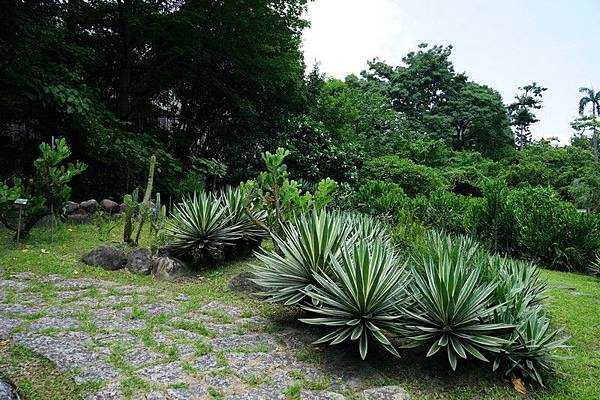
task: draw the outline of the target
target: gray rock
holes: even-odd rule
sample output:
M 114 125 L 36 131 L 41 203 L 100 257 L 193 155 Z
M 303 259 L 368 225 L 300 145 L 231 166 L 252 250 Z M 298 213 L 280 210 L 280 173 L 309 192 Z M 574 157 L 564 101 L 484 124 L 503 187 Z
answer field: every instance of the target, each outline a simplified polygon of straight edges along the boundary
M 362 400 L 410 400 L 410 396 L 402 387 L 398 386 L 386 386 L 364 390 L 362 393 Z
M 112 366 L 107 364 L 94 365 L 94 366 L 83 369 L 80 374 L 74 376 L 74 380 L 79 384 L 89 381 L 94 381 L 107 382 L 113 381 L 118 379 L 120 375 L 118 370 Z
M 43 317 L 31 323 L 30 330 L 35 331 L 39 331 L 49 329 L 67 330 L 76 328 L 80 325 L 79 321 L 72 318 Z
M 5 400 L 20 400 L 20 398 L 15 388 L 10 384 L 2 380 L 0 380 L 0 399 Z
M 107 270 L 116 270 L 122 268 L 126 262 L 126 258 L 124 252 L 116 248 L 107 246 L 100 246 L 89 253 L 82 258 L 83 262 L 89 265 L 98 266 Z
M 234 276 L 229 283 L 228 286 L 231 290 L 243 293 L 250 294 L 256 294 L 262 290 L 260 286 L 251 280 L 256 278 L 255 274 L 251 272 L 243 272 Z
M 84 201 L 79 204 L 80 208 L 86 212 L 89 213 L 93 214 L 94 213 L 98 210 L 99 206 L 98 202 L 94 199 L 89 199 L 91 200 Z
M 218 363 L 216 357 L 214 353 L 210 353 L 199 357 L 191 362 L 192 366 L 202 373 L 208 372 L 218 367 Z
M 213 301 L 201 307 L 201 311 L 208 314 L 215 313 L 222 314 L 230 318 L 235 319 L 241 317 L 243 313 L 243 310 L 232 306 L 226 305 L 217 301 Z
M 209 340 L 208 342 L 212 345 L 215 350 L 219 350 L 246 347 L 254 347 L 259 346 L 264 347 L 267 352 L 276 349 L 276 343 L 273 337 L 269 334 L 257 333 L 259 334 L 231 335 Z
M 166 364 L 160 364 L 153 367 L 144 368 L 139 371 L 139 374 L 154 383 L 166 385 L 183 384 L 187 382 L 188 376 L 177 362 L 174 362 Z
M 248 392 L 233 395 L 228 397 L 229 400 L 284 400 L 287 398 L 286 394 L 279 389 L 267 386 L 254 389 Z
M 303 400 L 345 400 L 344 396 L 338 393 L 325 391 L 311 391 L 303 390 L 301 392 L 300 399 Z
M 166 357 L 153 351 L 143 346 L 139 347 L 135 347 L 130 350 L 126 353 L 125 357 L 129 362 L 132 366 L 139 367 L 154 363 L 161 360 Z
M 208 390 L 206 386 L 202 385 L 193 385 L 187 388 L 171 389 L 167 390 L 167 398 L 170 400 L 189 400 L 202 399 L 213 398 L 211 395 L 209 398 Z
M 129 252 L 126 256 L 126 269 L 131 272 L 134 273 L 146 275 L 150 274 L 152 267 L 152 255 L 150 250 L 145 248 L 139 248 Z
M 190 269 L 185 263 L 178 259 L 170 257 L 156 257 L 152 264 L 152 275 L 157 279 L 167 281 L 172 281 L 177 279 L 190 273 Z
M 127 211 L 128 207 L 125 203 L 121 203 L 119 206 L 119 213 L 123 213 Z
M 80 205 L 77 203 L 70 201 L 68 201 L 65 208 L 67 214 L 72 214 L 79 210 L 80 209 Z
M 103 199 L 100 203 L 100 205 L 104 211 L 105 211 L 112 214 L 120 212 L 120 208 L 119 204 L 109 199 Z

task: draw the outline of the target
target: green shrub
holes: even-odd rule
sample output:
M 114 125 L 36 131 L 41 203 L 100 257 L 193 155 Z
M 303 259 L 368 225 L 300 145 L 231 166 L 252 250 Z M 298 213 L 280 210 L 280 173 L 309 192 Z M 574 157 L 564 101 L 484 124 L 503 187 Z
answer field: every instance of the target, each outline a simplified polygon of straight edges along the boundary
M 309 324 L 333 327 L 336 329 L 314 343 L 327 343 L 334 345 L 349 339 L 353 341 L 358 340 L 360 354 L 363 360 L 367 355 L 369 339 L 375 338 L 386 350 L 395 355 L 400 355 L 384 333 L 389 332 L 397 332 L 401 330 L 400 315 L 397 311 L 400 303 L 406 297 L 404 268 L 398 259 L 388 247 L 377 241 L 361 240 L 355 245 L 342 250 L 340 260 L 332 259 L 332 271 L 331 276 L 322 272 L 316 272 L 314 276 L 318 284 L 305 291 L 317 306 L 303 306 L 303 308 L 318 316 L 300 320 Z
M 11 183 L 5 182 L 0 182 L 0 224 L 11 230 L 16 232 L 18 228 L 18 213 L 13 202 L 18 198 L 25 198 L 29 200 L 27 206 L 23 207 L 22 223 L 20 237 L 25 238 L 34 226 L 53 209 L 55 215 L 61 217 L 64 213 L 64 208 L 71 195 L 71 189 L 69 185 L 73 178 L 82 173 L 87 169 L 86 165 L 78 161 L 74 164 L 70 163 L 65 164 L 65 160 L 71 155 L 71 151 L 64 138 L 56 141 L 53 146 L 43 142 L 39 145 L 40 157 L 34 161 L 35 174 L 30 183 L 24 183 L 22 179 L 15 177 Z
M 489 243 L 494 251 L 509 253 L 515 244 L 513 238 L 514 223 L 510 210 L 507 209 L 507 198 L 509 191 L 504 181 L 500 180 L 488 180 L 483 182 L 482 186 L 483 196 L 482 200 L 474 205 L 473 216 L 475 224 L 475 230 L 482 241 Z
M 413 202 L 413 212 L 416 218 L 428 226 L 454 234 L 473 234 L 475 223 L 473 216 L 474 205 L 482 200 L 460 195 L 443 190 L 436 190 L 427 197 L 421 196 L 416 197 Z
M 596 216 L 579 213 L 572 204 L 560 200 L 557 194 L 551 189 L 538 187 L 533 189 L 528 187 L 512 191 L 507 196 L 506 210 L 510 212 L 513 225 L 513 234 L 512 239 L 515 243 L 518 253 L 556 269 L 584 271 L 594 259 L 600 247 L 600 221 Z
M 353 209 L 389 221 L 393 221 L 402 208 L 407 207 L 410 200 L 404 193 L 401 187 L 397 183 L 378 181 L 368 181 L 360 186 L 353 195 L 352 199 Z
M 408 159 L 403 159 L 396 156 L 385 156 L 375 158 L 366 162 L 362 168 L 360 176 L 363 181 L 376 180 L 395 183 L 399 185 L 407 195 L 413 197 L 419 194 L 427 194 L 444 187 L 444 182 L 436 170 L 427 166 L 416 164 Z

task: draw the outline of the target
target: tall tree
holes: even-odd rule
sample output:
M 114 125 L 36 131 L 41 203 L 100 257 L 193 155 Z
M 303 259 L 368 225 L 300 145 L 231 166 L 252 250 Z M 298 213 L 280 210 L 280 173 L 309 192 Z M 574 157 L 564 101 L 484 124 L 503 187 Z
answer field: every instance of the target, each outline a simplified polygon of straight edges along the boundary
M 580 99 L 579 104 L 579 114 L 583 117 L 586 107 L 591 106 L 591 114 L 593 123 L 591 124 L 592 130 L 592 145 L 596 161 L 600 160 L 599 159 L 598 141 L 597 132 L 597 126 L 595 123 L 597 117 L 600 113 L 600 92 L 595 92 L 593 88 L 580 87 L 579 92 L 585 95 Z
M 542 108 L 542 93 L 548 89 L 540 86 L 534 82 L 533 83 L 519 88 L 519 92 L 514 97 L 515 101 L 508 106 L 508 109 L 512 125 L 515 129 L 515 137 L 518 148 L 523 149 L 529 145 L 532 141 L 531 132 L 531 125 L 539 121 L 535 115 L 534 110 L 538 110 Z

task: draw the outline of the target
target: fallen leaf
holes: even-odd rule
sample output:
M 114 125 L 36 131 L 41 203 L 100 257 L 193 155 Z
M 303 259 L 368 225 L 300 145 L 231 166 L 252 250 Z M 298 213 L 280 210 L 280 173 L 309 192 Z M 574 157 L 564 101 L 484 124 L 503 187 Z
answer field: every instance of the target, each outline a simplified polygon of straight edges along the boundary
M 8 346 L 7 345 L 11 342 L 8 340 L 0 340 L 0 347 Z
M 518 378 L 512 378 L 512 383 L 515 390 L 519 393 L 524 395 L 527 394 L 527 390 L 525 384 L 522 379 Z
M 42 254 L 47 254 L 50 252 L 46 249 L 42 249 L 40 250 Z
M 71 228 L 66 229 L 70 232 L 71 232 L 74 230 Z
M 29 249 L 22 249 L 21 252 L 25 253 L 29 252 Z

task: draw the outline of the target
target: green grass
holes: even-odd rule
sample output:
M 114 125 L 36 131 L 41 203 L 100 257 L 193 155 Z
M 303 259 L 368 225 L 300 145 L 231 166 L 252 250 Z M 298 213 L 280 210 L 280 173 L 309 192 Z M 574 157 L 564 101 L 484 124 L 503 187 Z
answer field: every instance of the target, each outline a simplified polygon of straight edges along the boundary
M 13 243 L 9 232 L 0 230 L 0 279 L 6 279 L 10 274 L 18 272 L 32 272 L 39 275 L 59 274 L 69 278 L 94 278 L 116 281 L 125 285 L 143 285 L 175 296 L 183 293 L 190 298 L 183 304 L 184 312 L 196 312 L 202 305 L 215 300 L 241 307 L 246 310 L 244 317 L 256 315 L 271 316 L 275 327 L 285 326 L 289 321 L 290 311 L 230 292 L 227 288 L 228 280 L 238 272 L 250 269 L 251 260 L 236 262 L 202 271 L 199 278 L 177 283 L 156 282 L 152 277 L 129 274 L 124 271 L 112 272 L 84 265 L 80 260 L 81 256 L 100 244 L 100 233 L 96 226 L 60 226 L 55 242 L 51 243 L 47 229 L 35 229 L 30 238 L 19 245 Z M 593 277 L 545 270 L 543 274 L 549 283 L 547 305 L 555 327 L 563 326 L 572 348 L 563 350 L 560 354 L 570 358 L 557 362 L 557 374 L 547 378 L 547 389 L 531 388 L 526 398 L 554 400 L 565 399 L 600 399 L 600 280 Z M 453 374 L 440 358 L 424 359 L 423 354 L 412 351 L 402 351 L 402 358 L 397 359 L 370 349 L 368 361 L 386 377 L 385 384 L 397 384 L 406 388 L 417 399 L 511 399 L 517 397 L 509 381 L 492 373 L 488 365 L 466 365 Z M 16 384 L 26 399 L 80 399 L 95 388 L 94 384 L 77 385 L 70 376 L 61 373 L 47 360 L 20 346 L 10 344 L 0 347 L 0 376 Z M 165 316 L 148 317 L 136 300 L 132 304 L 131 319 L 147 319 L 149 328 L 137 333 L 152 348 L 175 358 L 174 348 L 157 346 L 153 339 L 153 329 L 168 322 Z M 318 364 L 326 361 L 328 352 L 307 348 L 296 353 L 297 360 Z M 327 383 L 311 384 L 298 372 L 298 384 L 290 387 L 287 398 L 298 398 L 300 388 L 327 389 Z M 126 394 L 132 394 L 145 387 L 146 383 L 126 374 L 122 387 Z M 123 358 L 125 349 L 113 348 L 110 358 L 112 364 L 127 372 L 131 368 Z M 186 321 L 174 325 L 206 336 L 215 335 L 198 322 Z M 231 374 L 224 352 L 216 352 L 220 374 Z M 96 329 L 85 310 L 76 316 L 92 334 Z M 105 243 L 117 245 L 122 229 L 118 227 L 105 236 Z M 51 297 L 54 291 L 50 285 L 38 284 L 32 290 Z M 193 342 L 197 355 L 206 354 L 212 350 L 205 342 Z M 15 291 L 6 290 L 5 302 L 18 302 L 18 296 Z M 88 295 L 104 296 L 94 287 L 86 289 Z M 213 313 L 213 317 L 223 322 L 230 322 L 226 315 Z M 239 328 L 250 331 L 260 329 L 249 323 Z M 258 347 L 242 349 L 248 351 L 260 351 L 265 349 Z M 212 398 L 220 398 L 220 392 L 214 391 Z M 332 352 L 340 353 L 344 348 L 340 346 Z M 120 295 L 116 292 L 109 290 L 108 295 Z M 67 299 L 62 302 L 67 304 L 73 299 Z M 144 236 L 142 244 L 148 243 Z

